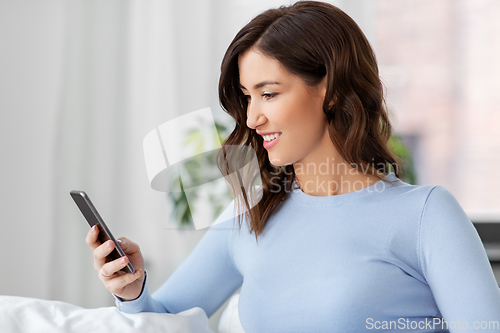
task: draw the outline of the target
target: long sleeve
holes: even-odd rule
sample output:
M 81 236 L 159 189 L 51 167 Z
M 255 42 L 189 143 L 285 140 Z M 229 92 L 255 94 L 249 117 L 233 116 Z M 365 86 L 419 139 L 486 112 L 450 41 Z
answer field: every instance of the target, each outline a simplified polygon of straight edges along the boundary
M 137 301 L 139 310 L 177 312 L 196 306 L 203 308 L 209 316 L 242 284 L 238 308 L 240 321 L 245 332 L 361 332 L 369 330 L 410 330 L 414 332 L 465 332 L 498 333 L 500 322 L 500 292 L 482 243 L 472 223 L 454 196 L 442 186 L 430 185 L 420 186 L 406 184 L 390 173 L 389 177 L 395 184 L 386 183 L 379 191 L 374 186 L 340 195 L 324 197 L 310 196 L 298 189 L 292 191 L 279 210 L 270 216 L 257 244 L 254 236 L 246 228 L 233 235 L 232 220 L 214 225 L 187 259 L 162 287 L 151 296 L 145 291 Z
M 243 279 L 234 264 L 230 250 L 230 238 L 233 232 L 233 219 L 226 220 L 232 206 L 231 204 L 216 222 L 222 220 L 222 222 L 212 225 L 191 253 L 162 286 L 151 295 L 148 290 L 147 282 L 141 295 L 137 300 L 124 302 L 116 298 L 116 304 L 121 311 L 130 313 L 141 312 L 160 312 L 177 313 L 195 307 L 201 307 L 209 317 L 241 286 Z
M 499 332 L 500 314 L 500 290 L 497 284 L 482 243 L 473 225 L 456 199 L 446 188 L 438 185 L 430 191 L 423 209 L 420 224 L 418 247 L 419 262 L 426 280 L 431 289 L 433 296 L 444 320 L 451 325 L 447 328 L 452 332 L 463 332 L 468 325 L 468 332 Z M 477 325 L 483 325 L 482 329 Z M 484 327 L 489 324 L 489 328 Z

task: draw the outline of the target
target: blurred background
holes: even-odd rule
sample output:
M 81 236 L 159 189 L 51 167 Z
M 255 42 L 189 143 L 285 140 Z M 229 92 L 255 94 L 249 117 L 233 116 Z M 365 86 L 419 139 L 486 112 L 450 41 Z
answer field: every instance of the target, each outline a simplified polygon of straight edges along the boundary
M 179 199 L 151 189 L 145 170 L 142 142 L 145 135 L 160 124 L 195 110 L 210 107 L 221 132 L 235 124 L 218 106 L 217 86 L 221 60 L 234 35 L 254 16 L 266 9 L 296 1 L 202 0 L 183 1 L 153 0 L 0 0 L 0 213 L 0 294 L 60 300 L 88 308 L 114 305 L 113 298 L 101 284 L 93 267 L 92 252 L 83 241 L 89 228 L 69 195 L 70 190 L 81 189 L 87 192 L 116 237 L 126 236 L 139 244 L 146 258 L 150 290 L 155 290 L 187 256 L 205 232 L 188 227 L 171 227 L 182 224 L 183 214 L 172 214 Z M 387 89 L 387 103 L 395 132 L 412 162 L 412 184 L 441 184 L 452 192 L 477 227 L 499 280 L 500 245 L 500 178 L 497 171 L 500 160 L 500 63 L 500 2 L 493 0 L 340 0 L 331 2 L 347 12 L 362 28 L 376 51 L 382 79 Z M 210 319 L 214 330 L 220 311 Z

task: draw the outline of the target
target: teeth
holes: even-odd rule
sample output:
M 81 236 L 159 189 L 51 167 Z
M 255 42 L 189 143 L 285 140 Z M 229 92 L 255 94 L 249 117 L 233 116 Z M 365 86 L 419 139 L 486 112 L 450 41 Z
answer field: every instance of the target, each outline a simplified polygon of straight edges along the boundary
M 279 136 L 280 135 L 279 133 L 275 133 L 275 134 L 268 135 L 264 135 L 263 137 L 266 142 L 272 141 L 273 140 Z

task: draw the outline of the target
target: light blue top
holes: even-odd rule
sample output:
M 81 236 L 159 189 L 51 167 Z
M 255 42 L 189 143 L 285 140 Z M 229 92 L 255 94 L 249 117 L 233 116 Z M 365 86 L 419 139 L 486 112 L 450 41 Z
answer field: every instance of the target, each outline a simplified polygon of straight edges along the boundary
M 398 179 L 393 172 L 387 176 L 395 185 L 382 181 L 364 189 L 334 196 L 310 196 L 295 186 L 279 210 L 269 217 L 257 243 L 244 221 L 240 232 L 232 214 L 234 200 L 218 219 L 219 223 L 210 228 L 190 255 L 162 286 L 151 296 L 146 285 L 139 299 L 126 302 L 116 301 L 119 310 L 130 313 L 146 311 L 176 313 L 194 307 L 202 307 L 210 317 L 241 285 L 239 304 L 240 321 L 246 333 L 261 332 L 381 332 L 386 330 L 420 332 L 464 332 L 463 328 L 468 326 L 468 332 L 500 332 L 500 292 L 482 243 L 473 225 L 456 199 L 446 188 L 438 185 L 411 185 Z

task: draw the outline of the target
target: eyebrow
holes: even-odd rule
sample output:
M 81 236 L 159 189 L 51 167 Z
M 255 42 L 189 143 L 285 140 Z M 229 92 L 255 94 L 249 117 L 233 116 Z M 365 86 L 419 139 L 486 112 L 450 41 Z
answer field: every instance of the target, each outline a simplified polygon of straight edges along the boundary
M 254 86 L 254 89 L 258 89 L 264 86 L 269 85 L 278 85 L 281 83 L 274 81 L 264 81 L 259 83 Z M 239 87 L 242 89 L 248 90 L 245 87 L 240 84 Z

